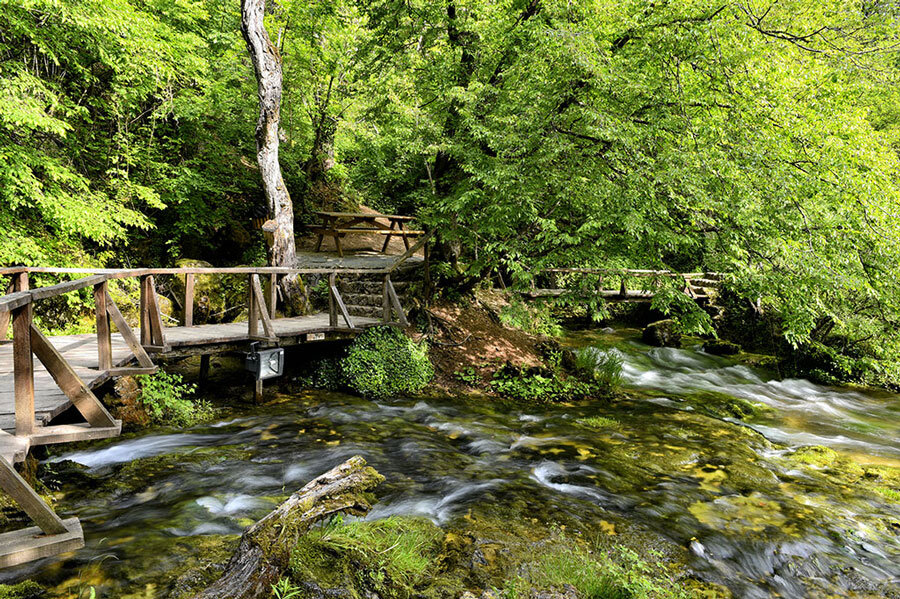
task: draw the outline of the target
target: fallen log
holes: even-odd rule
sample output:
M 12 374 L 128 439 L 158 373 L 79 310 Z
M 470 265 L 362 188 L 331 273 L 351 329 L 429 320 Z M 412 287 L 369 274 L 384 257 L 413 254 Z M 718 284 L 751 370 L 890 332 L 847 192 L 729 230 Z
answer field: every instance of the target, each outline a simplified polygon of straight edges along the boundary
M 365 515 L 371 507 L 366 493 L 385 479 L 359 456 L 355 456 L 318 477 L 293 494 L 278 507 L 243 533 L 237 549 L 229 561 L 220 579 L 208 588 L 196 595 L 193 599 L 256 599 L 271 596 L 272 589 L 288 566 L 291 553 L 299 538 L 309 530 L 313 524 L 337 513 L 347 513 L 360 516 Z

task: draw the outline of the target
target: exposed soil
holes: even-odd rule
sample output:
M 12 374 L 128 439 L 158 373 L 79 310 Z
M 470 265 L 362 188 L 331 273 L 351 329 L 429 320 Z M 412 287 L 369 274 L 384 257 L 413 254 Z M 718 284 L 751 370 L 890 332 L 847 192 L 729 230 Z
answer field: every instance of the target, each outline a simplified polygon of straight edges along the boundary
M 463 373 L 476 378 L 482 384 L 489 382 L 494 371 L 507 362 L 517 366 L 539 366 L 543 363 L 537 345 L 546 339 L 502 325 L 498 317 L 499 310 L 505 302 L 500 294 L 479 292 L 476 298 L 466 302 L 451 303 L 445 300 L 439 301 L 425 312 L 429 325 L 427 333 L 431 340 L 430 357 L 435 367 L 436 376 L 433 385 L 438 389 L 455 393 L 471 391 L 476 385 L 471 384 L 474 379 L 465 382 L 457 375 Z

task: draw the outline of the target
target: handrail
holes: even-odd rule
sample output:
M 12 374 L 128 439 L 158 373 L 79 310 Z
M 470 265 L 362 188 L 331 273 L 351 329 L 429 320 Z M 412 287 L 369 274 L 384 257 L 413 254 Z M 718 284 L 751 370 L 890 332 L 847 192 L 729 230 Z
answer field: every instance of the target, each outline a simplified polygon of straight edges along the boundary
M 36 267 L 0 267 L 0 276 L 14 275 L 24 273 L 68 274 L 87 274 L 92 276 L 83 277 L 46 287 L 0 295 L 0 312 L 7 312 L 31 302 L 93 286 L 109 280 L 136 277 L 144 277 L 158 275 L 224 275 L 235 274 L 258 275 L 297 275 L 330 274 L 338 272 L 342 274 L 369 274 L 382 275 L 389 274 L 393 268 L 354 269 L 334 268 L 245 267 L 207 267 L 108 269 Z
M 436 230 L 435 229 L 431 229 L 393 263 L 389 268 L 383 269 L 385 271 L 377 274 L 383 274 L 388 275 L 392 273 L 404 262 L 413 255 L 426 244 L 429 239 L 433 236 Z M 374 270 L 369 272 L 376 274 Z M 340 272 L 349 272 L 343 270 Z
M 24 272 L 33 273 L 62 274 L 89 274 L 104 275 L 111 279 L 118 278 L 125 278 L 151 275 L 166 275 L 189 274 L 201 275 L 230 274 L 269 274 L 292 275 L 329 274 L 333 272 L 340 272 L 344 274 L 387 274 L 387 268 L 337 268 L 333 267 L 303 268 L 279 267 L 172 267 L 115 269 L 95 268 L 19 267 L 8 267 L 0 268 L 0 277 Z

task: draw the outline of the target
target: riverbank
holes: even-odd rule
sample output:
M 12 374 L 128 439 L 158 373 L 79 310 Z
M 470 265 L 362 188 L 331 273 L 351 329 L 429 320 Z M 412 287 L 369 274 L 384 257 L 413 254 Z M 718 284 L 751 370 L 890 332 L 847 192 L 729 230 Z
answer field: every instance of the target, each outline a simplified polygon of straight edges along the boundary
M 436 380 L 423 394 L 370 400 L 343 393 L 302 389 L 302 376 L 270 390 L 265 406 L 244 404 L 225 365 L 217 372 L 205 397 L 231 393 L 233 406 L 212 421 L 185 428 L 158 426 L 50 457 L 39 473 L 51 486 L 59 508 L 83 519 L 88 545 L 82 552 L 5 573 L 8 582 L 30 578 L 43 584 L 46 597 L 110 597 L 180 597 L 214 579 L 242 530 L 306 481 L 352 455 L 361 454 L 387 478 L 376 491 L 378 502 L 366 523 L 332 522 L 300 545 L 282 596 L 295 586 L 303 596 L 405 596 L 604 597 L 627 588 L 631 596 L 764 597 L 777 593 L 783 596 L 896 597 L 900 483 L 896 426 L 897 396 L 784 380 L 735 359 L 710 356 L 688 342 L 685 349 L 647 347 L 628 327 L 570 333 L 557 343 L 504 325 L 496 312 L 472 304 L 445 318 L 461 327 L 431 337 Z M 566 348 L 622 354 L 622 391 L 612 396 L 561 402 L 518 400 L 492 390 L 495 372 L 522 355 L 521 368 L 551 369 Z M 605 574 L 607 595 L 587 584 Z M 444 318 L 439 305 L 431 318 Z

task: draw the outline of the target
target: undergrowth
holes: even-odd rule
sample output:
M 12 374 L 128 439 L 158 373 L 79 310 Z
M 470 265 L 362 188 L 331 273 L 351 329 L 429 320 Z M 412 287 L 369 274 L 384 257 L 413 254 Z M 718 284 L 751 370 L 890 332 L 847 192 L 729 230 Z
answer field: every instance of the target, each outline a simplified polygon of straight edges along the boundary
M 342 357 L 322 359 L 305 382 L 314 387 L 334 390 L 347 389 L 367 397 L 380 398 L 418 392 L 428 384 L 434 375 L 434 369 L 428 357 L 426 346 L 414 342 L 401 331 L 394 327 L 383 326 L 368 329 L 350 343 Z
M 159 424 L 185 427 L 193 425 L 210 418 L 213 412 L 213 408 L 206 400 L 198 399 L 191 399 L 196 390 L 196 385 L 184 383 L 183 379 L 179 374 L 165 372 L 161 370 L 151 375 L 143 375 L 136 377 L 140 388 L 140 401 L 153 423 Z

